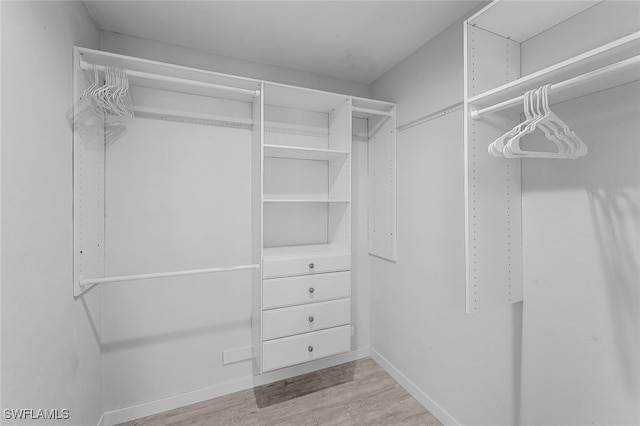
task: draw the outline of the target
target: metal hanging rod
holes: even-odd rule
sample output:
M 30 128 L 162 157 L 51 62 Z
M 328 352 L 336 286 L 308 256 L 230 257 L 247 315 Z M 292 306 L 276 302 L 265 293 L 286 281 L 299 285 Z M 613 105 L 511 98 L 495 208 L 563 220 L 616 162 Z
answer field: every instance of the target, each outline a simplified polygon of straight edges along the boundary
M 549 88 L 549 93 L 555 93 L 587 83 L 608 74 L 619 71 L 624 68 L 640 64 L 640 55 L 638 55 L 624 60 L 595 70 L 551 85 Z M 524 100 L 524 94 L 519 96 L 496 104 L 491 106 L 469 112 L 472 119 L 478 119 L 484 115 L 504 110 L 522 104 Z
M 437 111 L 409 122 L 397 127 L 396 130 L 400 132 L 425 123 L 430 121 L 444 116 L 448 114 L 459 110 L 463 108 L 463 102 L 459 102 L 457 103 L 441 109 Z
M 242 94 L 254 97 L 260 95 L 260 91 L 256 90 L 246 89 L 193 80 L 156 74 L 149 73 L 131 70 L 126 70 L 127 76 L 164 82 L 180 84 L 187 86 L 205 88 L 231 92 Z M 80 67 L 82 70 L 93 71 L 94 67 L 97 67 L 98 71 L 103 72 L 105 71 L 105 66 L 91 64 L 84 61 L 80 61 Z
M 356 107 L 352 107 L 352 111 L 357 112 L 366 113 L 376 115 L 387 116 L 391 116 L 394 114 L 391 112 L 383 111 L 364 108 Z
M 213 268 L 189 270 L 145 274 L 118 276 L 99 278 L 86 278 L 80 277 L 80 286 L 83 287 L 90 285 L 103 283 L 114 282 L 148 279 L 181 276 L 204 274 L 222 272 L 256 269 L 260 268 L 260 264 L 251 264 L 249 265 L 245 265 L 229 267 Z

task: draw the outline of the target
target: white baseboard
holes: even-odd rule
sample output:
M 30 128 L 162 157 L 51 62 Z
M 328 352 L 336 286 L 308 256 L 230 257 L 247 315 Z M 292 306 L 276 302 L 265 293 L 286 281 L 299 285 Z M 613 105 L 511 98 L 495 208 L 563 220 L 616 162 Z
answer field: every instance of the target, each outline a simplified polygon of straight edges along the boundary
M 374 349 L 370 348 L 370 357 L 377 363 L 423 406 L 434 416 L 445 425 L 459 426 L 461 424 L 457 420 L 438 404 L 387 360 Z
M 104 426 L 104 420 L 105 416 L 106 415 L 102 414 L 97 424 L 97 426 Z
M 149 402 L 104 413 L 99 426 L 111 426 L 155 414 L 236 392 L 248 389 L 325 368 L 362 358 L 369 356 L 369 347 L 358 350 L 287 368 L 270 372 L 257 376 L 249 376 L 233 381 Z

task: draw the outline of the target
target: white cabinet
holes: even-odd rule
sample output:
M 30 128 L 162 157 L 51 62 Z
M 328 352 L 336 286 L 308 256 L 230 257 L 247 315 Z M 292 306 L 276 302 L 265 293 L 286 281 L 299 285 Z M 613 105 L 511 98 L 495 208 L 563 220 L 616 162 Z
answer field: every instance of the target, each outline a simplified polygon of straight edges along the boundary
M 351 170 L 352 97 L 271 83 L 264 83 L 264 121 L 262 153 L 263 247 L 262 264 L 261 307 L 253 312 L 253 321 L 260 321 L 260 344 L 254 339 L 254 352 L 261 355 L 256 357 L 259 373 L 333 355 L 350 350 L 351 298 L 350 280 L 351 260 Z

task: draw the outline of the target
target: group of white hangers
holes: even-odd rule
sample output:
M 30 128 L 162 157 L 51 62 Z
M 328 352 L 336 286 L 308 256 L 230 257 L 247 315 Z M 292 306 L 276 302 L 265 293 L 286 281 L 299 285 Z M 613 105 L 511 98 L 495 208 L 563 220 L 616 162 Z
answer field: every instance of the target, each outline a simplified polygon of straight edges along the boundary
M 129 89 L 129 84 L 126 71 L 112 66 L 105 66 L 105 82 L 101 86 L 99 83 L 99 73 L 97 68 L 94 64 L 94 81 L 83 93 L 83 97 L 91 100 L 93 108 L 98 112 L 129 118 L 134 117 L 133 112 Z
M 69 124 L 80 137 L 87 146 L 107 147 L 125 134 L 127 129 L 121 122 L 106 118 L 104 114 L 129 118 L 133 117 L 133 110 L 130 97 L 126 71 L 117 69 L 113 67 L 105 67 L 105 83 L 101 84 L 97 67 L 94 66 L 94 80 L 86 89 L 80 98 L 67 113 L 66 117 Z
M 585 156 L 587 152 L 587 147 L 581 139 L 559 118 L 550 110 L 548 102 L 548 92 L 551 85 L 549 84 L 524 93 L 524 110 L 525 120 L 497 139 L 488 147 L 489 154 L 496 157 L 513 158 L 528 158 L 573 159 Z M 556 152 L 524 150 L 521 145 L 521 138 L 533 132 L 538 128 L 542 130 L 547 139 L 555 144 Z

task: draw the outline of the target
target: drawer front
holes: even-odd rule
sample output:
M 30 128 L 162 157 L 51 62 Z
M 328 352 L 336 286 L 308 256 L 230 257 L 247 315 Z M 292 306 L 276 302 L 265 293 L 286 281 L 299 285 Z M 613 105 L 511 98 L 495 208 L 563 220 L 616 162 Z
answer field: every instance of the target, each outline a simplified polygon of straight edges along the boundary
M 265 258 L 263 262 L 263 278 L 271 278 L 319 273 L 351 270 L 351 256 L 348 252 L 343 254 L 337 254 L 295 257 L 281 257 Z
M 351 294 L 351 272 L 342 272 L 330 273 L 283 278 L 269 279 L 263 281 L 263 309 L 270 309 L 316 302 L 345 298 L 349 298 Z
M 311 332 L 343 325 L 349 324 L 351 319 L 351 299 L 342 299 L 333 301 L 323 302 L 291 307 L 269 310 L 263 312 L 263 340 L 269 340 L 292 335 Z
M 269 341 L 263 343 L 263 371 L 268 371 L 293 365 L 349 351 L 350 349 L 350 325 L 289 337 Z

